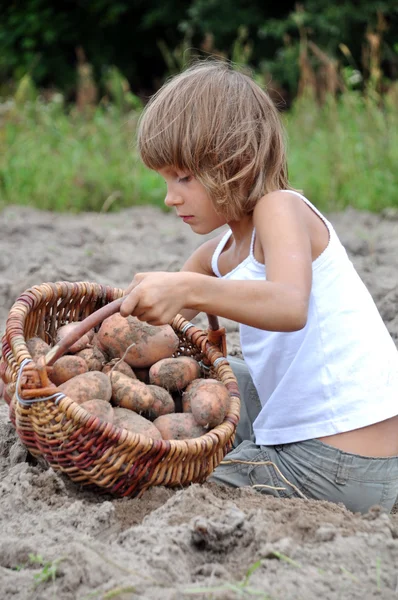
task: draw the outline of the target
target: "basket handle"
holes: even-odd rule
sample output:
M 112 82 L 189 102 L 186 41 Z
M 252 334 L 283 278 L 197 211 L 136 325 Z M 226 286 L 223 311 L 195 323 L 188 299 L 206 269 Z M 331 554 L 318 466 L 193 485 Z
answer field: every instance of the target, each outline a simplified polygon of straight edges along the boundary
M 84 335 L 93 328 L 100 324 L 104 320 L 108 317 L 118 312 L 125 297 L 124 296 L 111 302 L 94 312 L 83 320 L 79 322 L 79 326 L 66 335 L 65 337 L 48 352 L 44 358 L 44 364 L 49 367 L 59 358 L 76 342 Z M 214 315 L 207 315 L 209 322 L 209 340 L 213 343 L 217 343 L 226 331 L 219 328 L 218 318 Z M 212 336 L 217 342 L 213 341 Z

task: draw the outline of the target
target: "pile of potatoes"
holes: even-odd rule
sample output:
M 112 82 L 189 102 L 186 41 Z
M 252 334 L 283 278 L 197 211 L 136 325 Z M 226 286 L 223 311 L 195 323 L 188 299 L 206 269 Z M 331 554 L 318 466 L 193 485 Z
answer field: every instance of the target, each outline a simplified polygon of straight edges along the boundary
M 136 433 L 145 435 L 153 439 L 178 440 L 199 437 L 223 421 L 229 406 L 229 394 L 224 384 L 216 379 L 202 379 L 200 366 L 194 358 L 184 356 L 173 357 L 179 346 L 179 339 L 171 326 L 152 326 L 131 316 L 124 318 L 118 312 L 103 321 L 97 332 L 91 331 L 70 347 L 68 352 L 47 369 L 49 377 L 59 390 L 98 418 Z M 31 357 L 36 360 L 50 350 L 50 346 L 39 337 L 28 339 L 27 344 Z M 70 323 L 59 328 L 56 342 L 60 341 L 77 323 Z

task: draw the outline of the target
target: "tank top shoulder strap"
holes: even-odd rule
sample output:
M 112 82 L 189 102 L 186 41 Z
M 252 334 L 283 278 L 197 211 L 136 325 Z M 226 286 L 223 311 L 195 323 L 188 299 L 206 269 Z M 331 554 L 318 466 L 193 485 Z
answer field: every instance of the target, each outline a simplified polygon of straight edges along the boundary
M 332 225 L 316 207 L 302 194 L 301 193 L 294 190 L 279 190 L 283 192 L 288 192 L 297 196 L 307 204 L 311 209 L 325 224 L 329 232 L 330 238 L 334 233 L 334 229 Z
M 228 230 L 221 239 L 216 248 L 213 254 L 211 261 L 211 266 L 214 273 L 217 277 L 222 277 L 222 276 L 218 268 L 218 260 L 220 255 L 232 233 L 232 230 Z

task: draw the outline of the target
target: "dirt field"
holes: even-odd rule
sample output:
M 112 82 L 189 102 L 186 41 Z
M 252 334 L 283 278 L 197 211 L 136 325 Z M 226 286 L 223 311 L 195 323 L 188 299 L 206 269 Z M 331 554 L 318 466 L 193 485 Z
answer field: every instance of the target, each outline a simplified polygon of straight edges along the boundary
M 276 600 L 344 600 L 378 598 L 397 600 L 398 594 L 398 515 L 387 516 L 375 508 L 366 516 L 354 515 L 341 506 L 305 500 L 278 500 L 249 489 L 231 490 L 208 484 L 177 491 L 155 487 L 139 499 L 98 498 L 28 457 L 8 419 L 8 406 L 0 399 L 0 597 L 22 600 L 132 600 L 136 598 L 159 600 L 260 598 Z M 28 209 L 8 208 L 0 214 L 0 331 L 4 329 L 8 309 L 20 293 L 32 285 L 47 281 L 84 280 L 125 287 L 136 271 L 177 270 L 188 253 L 202 241 L 172 215 L 149 208 L 131 209 L 116 215 L 96 215 L 62 216 Z M 391 334 L 398 345 L 398 214 L 376 216 L 349 211 L 329 216 L 360 273 L 372 293 Z M 239 355 L 237 328 L 226 321 L 229 351 Z

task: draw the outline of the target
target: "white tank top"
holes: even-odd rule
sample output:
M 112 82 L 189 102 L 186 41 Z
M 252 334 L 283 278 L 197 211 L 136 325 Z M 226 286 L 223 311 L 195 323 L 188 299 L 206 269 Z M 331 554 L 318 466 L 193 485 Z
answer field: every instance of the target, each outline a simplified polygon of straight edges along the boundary
M 370 294 L 354 268 L 332 226 L 318 210 L 301 194 L 289 191 L 302 199 L 325 223 L 329 231 L 329 244 L 322 254 L 312 263 L 312 285 L 306 326 L 301 330 L 293 332 L 271 332 L 240 324 L 240 335 L 242 352 L 260 398 L 262 409 L 254 424 L 256 443 L 260 445 L 274 445 L 295 442 L 349 431 L 385 420 L 398 414 L 398 352 Z M 253 252 L 255 236 L 253 232 L 249 256 L 223 278 L 237 280 L 266 280 L 266 266 L 255 259 Z M 228 231 L 218 245 L 212 258 L 212 266 L 215 276 L 222 277 L 218 268 L 218 258 L 232 232 Z

